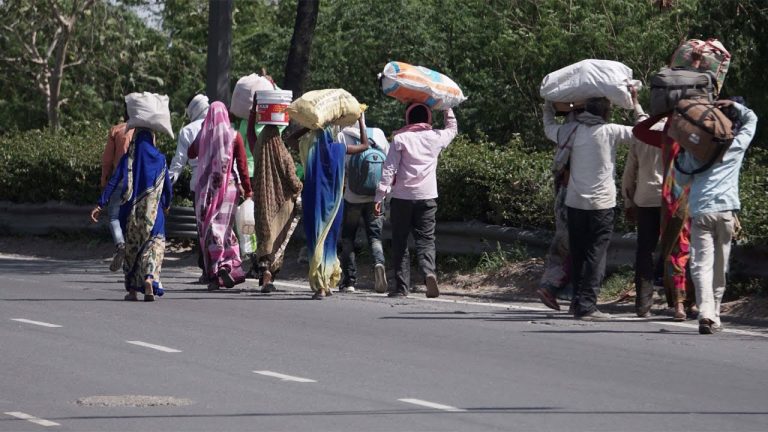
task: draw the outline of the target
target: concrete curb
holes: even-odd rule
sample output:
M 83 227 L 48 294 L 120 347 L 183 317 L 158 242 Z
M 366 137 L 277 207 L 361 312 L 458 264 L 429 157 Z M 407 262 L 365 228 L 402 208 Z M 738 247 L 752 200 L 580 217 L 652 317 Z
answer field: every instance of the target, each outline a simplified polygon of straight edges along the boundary
M 478 254 L 495 252 L 500 248 L 508 250 L 520 245 L 542 252 L 549 246 L 553 233 L 545 230 L 525 229 L 486 224 L 476 221 L 468 222 L 441 222 L 437 224 L 436 231 L 437 239 L 436 246 L 440 252 L 458 254 Z M 51 202 L 40 204 L 19 204 L 0 200 L 0 231 L 10 234 L 31 235 L 45 235 L 57 232 L 83 232 L 106 233 L 106 223 L 92 224 L 88 216 L 92 206 L 75 205 L 58 202 Z M 768 247 L 736 246 L 732 249 L 731 271 L 751 277 L 768 278 Z M 620 266 L 633 266 L 636 237 L 634 233 L 614 233 L 609 250 L 608 263 L 609 267 L 614 269 Z M 186 238 L 195 238 L 193 209 L 185 207 L 173 207 L 167 222 L 167 237 Z M 389 225 L 385 224 L 384 238 L 389 239 Z M 303 229 L 297 228 L 297 235 L 303 238 Z

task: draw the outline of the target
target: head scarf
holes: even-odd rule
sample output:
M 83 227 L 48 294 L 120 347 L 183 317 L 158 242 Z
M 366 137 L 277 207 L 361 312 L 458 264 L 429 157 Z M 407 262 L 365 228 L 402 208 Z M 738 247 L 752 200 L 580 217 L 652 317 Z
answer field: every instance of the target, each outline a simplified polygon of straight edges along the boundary
M 209 107 L 209 100 L 207 96 L 200 94 L 194 96 L 192 100 L 189 103 L 186 109 L 186 113 L 190 120 L 193 121 L 203 118 L 207 114 Z

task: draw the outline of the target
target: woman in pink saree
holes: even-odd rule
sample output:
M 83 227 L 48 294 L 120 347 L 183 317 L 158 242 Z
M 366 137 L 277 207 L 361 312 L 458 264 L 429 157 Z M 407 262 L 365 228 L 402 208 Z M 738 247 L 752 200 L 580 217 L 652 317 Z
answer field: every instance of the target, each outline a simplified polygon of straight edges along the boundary
M 245 281 L 245 274 L 241 267 L 241 261 L 237 237 L 233 230 L 238 199 L 242 190 L 244 198 L 251 198 L 253 194 L 251 188 L 243 139 L 231 126 L 227 109 L 223 103 L 217 101 L 211 105 L 198 136 L 188 151 L 190 159 L 198 158 L 198 182 L 196 188 L 195 210 L 198 227 L 200 246 L 203 253 L 205 271 L 210 281 L 208 289 L 213 290 L 223 286 L 229 288 Z

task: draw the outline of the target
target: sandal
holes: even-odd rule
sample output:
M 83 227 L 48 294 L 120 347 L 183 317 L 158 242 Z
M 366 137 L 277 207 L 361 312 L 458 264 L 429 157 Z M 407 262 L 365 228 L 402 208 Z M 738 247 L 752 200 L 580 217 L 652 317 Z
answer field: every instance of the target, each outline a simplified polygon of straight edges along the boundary
M 235 282 L 233 278 L 231 276 L 230 271 L 227 267 L 224 267 L 220 268 L 217 274 L 219 278 L 221 278 L 223 285 L 227 288 L 232 288 L 235 286 Z
M 687 317 L 683 303 L 677 303 L 675 307 L 675 313 L 674 311 L 673 321 L 680 322 L 684 321 L 688 318 Z
M 320 291 L 316 291 L 312 297 L 313 300 L 323 300 L 325 296 L 325 294 L 324 290 L 318 290 Z
M 547 290 L 543 288 L 540 288 L 535 291 L 541 302 L 546 306 L 551 309 L 559 311 L 561 310 L 560 306 L 557 301 L 555 297 Z
M 144 282 L 144 301 L 147 302 L 151 302 L 155 301 L 155 297 L 154 292 L 152 280 L 151 278 L 147 278 Z

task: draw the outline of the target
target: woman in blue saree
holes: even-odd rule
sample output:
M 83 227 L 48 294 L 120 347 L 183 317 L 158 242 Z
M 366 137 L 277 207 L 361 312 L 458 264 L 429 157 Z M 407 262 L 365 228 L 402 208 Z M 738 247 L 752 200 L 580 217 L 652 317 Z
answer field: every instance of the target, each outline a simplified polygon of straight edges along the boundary
M 298 139 L 301 160 L 305 170 L 304 185 L 302 193 L 303 224 L 307 241 L 309 260 L 309 268 L 308 277 L 311 289 L 314 293 L 313 299 L 319 299 L 332 295 L 331 288 L 337 286 L 341 278 L 341 268 L 337 253 L 337 244 L 340 237 L 343 217 L 343 198 L 346 154 L 354 154 L 362 152 L 369 148 L 367 137 L 363 136 L 360 144 L 347 146 L 334 140 L 331 129 L 311 130 L 303 128 L 286 139 L 286 144 L 291 148 Z M 366 129 L 362 115 L 359 121 L 361 130 Z
M 108 203 L 113 193 L 117 192 L 118 185 L 122 185 L 119 218 L 121 227 L 126 236 L 125 257 L 123 268 L 127 293 L 124 300 L 133 301 L 138 300 L 137 292 L 143 292 L 145 301 L 155 301 L 155 295 L 162 296 L 163 292 L 160 282 L 160 275 L 165 247 L 165 232 L 164 228 L 165 216 L 170 207 L 172 196 L 172 185 L 169 178 L 165 157 L 156 146 L 153 132 L 147 129 L 137 129 L 127 152 L 122 158 L 116 170 L 110 179 L 99 200 L 98 205 L 91 213 L 91 219 L 95 222 Z

